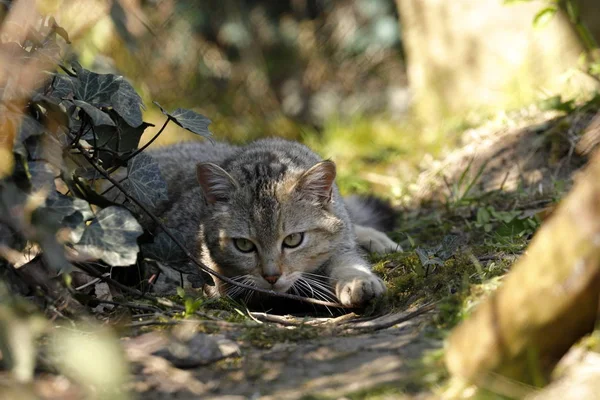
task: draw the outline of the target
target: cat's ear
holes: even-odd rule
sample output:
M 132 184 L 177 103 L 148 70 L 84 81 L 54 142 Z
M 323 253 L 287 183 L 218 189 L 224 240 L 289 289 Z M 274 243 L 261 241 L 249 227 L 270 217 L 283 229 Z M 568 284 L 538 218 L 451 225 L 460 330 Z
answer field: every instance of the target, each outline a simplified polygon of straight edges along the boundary
M 231 194 L 238 186 L 237 182 L 227 172 L 217 165 L 212 163 L 201 163 L 196 166 L 197 179 L 202 188 L 206 200 L 208 204 L 212 204 L 218 201 L 224 201 L 228 200 Z
M 295 186 L 295 190 L 303 197 L 312 199 L 324 204 L 329 202 L 331 200 L 332 190 L 336 175 L 336 167 L 334 162 L 327 160 L 318 163 L 305 172 L 299 179 Z

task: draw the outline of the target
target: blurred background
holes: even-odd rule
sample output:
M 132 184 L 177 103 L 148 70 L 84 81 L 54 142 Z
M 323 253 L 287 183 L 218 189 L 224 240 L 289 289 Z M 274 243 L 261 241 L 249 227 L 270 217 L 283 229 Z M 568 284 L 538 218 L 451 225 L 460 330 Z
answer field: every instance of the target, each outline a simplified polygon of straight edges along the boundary
M 398 200 L 409 193 L 408 183 L 418 172 L 423 162 L 458 144 L 460 133 L 502 110 L 517 110 L 560 94 L 569 98 L 584 96 L 596 89 L 597 81 L 582 71 L 586 46 L 560 1 L 486 0 L 245 0 L 198 1 L 186 0 L 46 0 L 37 3 L 42 12 L 56 16 L 58 23 L 68 31 L 72 42 L 67 55 L 96 72 L 120 73 L 132 82 L 147 104 L 145 119 L 158 125 L 164 120 L 153 100 L 168 109 L 192 108 L 214 121 L 210 128 L 217 140 L 241 142 L 264 136 L 279 136 L 302 141 L 340 165 L 340 184 L 344 192 L 378 192 Z M 567 2 L 577 7 L 577 18 L 583 18 L 592 39 L 600 36 L 600 9 L 594 0 L 576 0 Z M 172 125 L 156 144 L 198 139 Z M 145 141 L 156 132 L 148 128 Z

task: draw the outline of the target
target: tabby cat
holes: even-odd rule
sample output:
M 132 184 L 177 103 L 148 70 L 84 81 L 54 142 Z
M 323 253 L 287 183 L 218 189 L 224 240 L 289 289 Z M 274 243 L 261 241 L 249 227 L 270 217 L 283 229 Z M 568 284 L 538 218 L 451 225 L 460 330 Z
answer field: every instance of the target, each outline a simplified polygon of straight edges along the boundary
M 168 183 L 169 199 L 161 211 L 161 218 L 168 228 L 181 234 L 187 247 L 194 250 L 204 264 L 214 270 L 239 282 L 262 288 L 336 301 L 349 306 L 360 306 L 385 292 L 386 286 L 371 270 L 359 247 L 380 253 L 400 250 L 399 246 L 378 229 L 378 216 L 373 207 L 365 207 L 358 199 L 343 200 L 335 184 L 336 166 L 332 161 L 322 159 L 303 144 L 269 137 L 241 147 L 223 143 L 188 142 L 151 150 L 148 154 L 158 161 L 161 173 Z M 250 298 L 255 293 L 217 280 L 211 294 Z

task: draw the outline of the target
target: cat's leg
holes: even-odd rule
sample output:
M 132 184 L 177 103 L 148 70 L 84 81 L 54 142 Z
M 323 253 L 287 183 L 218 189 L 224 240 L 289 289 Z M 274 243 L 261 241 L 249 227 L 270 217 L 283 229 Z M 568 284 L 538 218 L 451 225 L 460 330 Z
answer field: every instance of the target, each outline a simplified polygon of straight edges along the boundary
M 379 254 L 385 254 L 402 251 L 402 247 L 397 243 L 392 240 L 384 233 L 373 228 L 360 225 L 354 225 L 354 228 L 357 239 L 357 243 L 367 251 Z
M 367 263 L 356 251 L 353 250 L 334 256 L 330 262 L 329 267 L 329 274 L 338 299 L 343 305 L 352 306 L 360 306 L 373 299 L 382 295 L 386 292 L 386 287 L 383 281 L 373 273 Z

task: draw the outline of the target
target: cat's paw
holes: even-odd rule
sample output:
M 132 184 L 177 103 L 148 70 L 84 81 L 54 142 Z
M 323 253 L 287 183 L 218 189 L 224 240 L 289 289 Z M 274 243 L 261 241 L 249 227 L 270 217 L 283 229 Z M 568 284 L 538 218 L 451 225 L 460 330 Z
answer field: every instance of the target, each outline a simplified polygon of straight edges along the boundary
M 358 307 L 363 305 L 373 299 L 382 295 L 386 292 L 386 287 L 383 281 L 378 277 L 371 273 L 366 273 L 358 276 L 353 276 L 347 277 L 339 281 L 336 288 L 337 296 L 340 302 L 346 306 Z
M 359 225 L 355 225 L 355 232 L 357 237 L 357 241 L 360 246 L 372 253 L 385 254 L 402 251 L 402 247 L 397 243 L 392 240 L 384 233 L 372 228 Z

